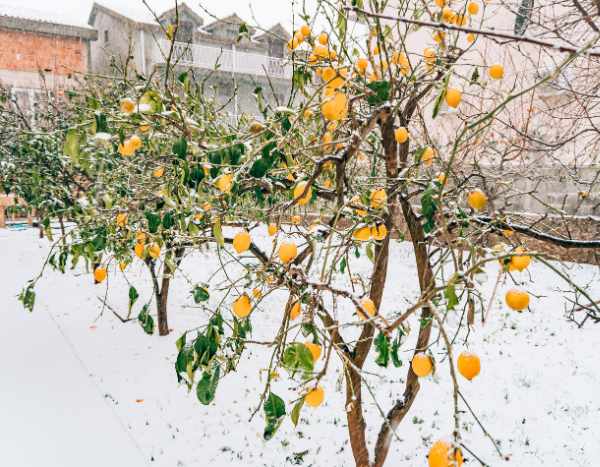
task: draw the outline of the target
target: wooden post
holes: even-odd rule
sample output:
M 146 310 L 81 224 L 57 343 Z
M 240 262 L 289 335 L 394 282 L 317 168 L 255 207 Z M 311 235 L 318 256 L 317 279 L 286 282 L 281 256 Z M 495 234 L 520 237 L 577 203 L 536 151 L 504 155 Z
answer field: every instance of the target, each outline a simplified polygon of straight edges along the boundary
M 4 228 L 6 227 L 5 214 L 5 208 L 4 204 L 0 202 L 0 228 Z

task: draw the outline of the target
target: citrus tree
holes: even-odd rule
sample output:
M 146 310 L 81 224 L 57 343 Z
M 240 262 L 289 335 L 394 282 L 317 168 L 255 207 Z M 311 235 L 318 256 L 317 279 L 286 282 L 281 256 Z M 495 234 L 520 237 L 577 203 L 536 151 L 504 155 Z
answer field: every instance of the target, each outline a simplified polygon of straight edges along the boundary
M 168 333 L 166 306 L 170 281 L 187 252 L 210 251 L 217 259 L 223 277 L 190 286 L 194 299 L 210 315 L 177 339 L 176 369 L 178 381 L 194 391 L 201 404 L 211 404 L 226 375 L 244 364 L 244 354 L 250 345 L 263 345 L 271 352 L 265 386 L 259 401 L 265 416 L 264 438 L 271 439 L 289 412 L 292 423 L 299 423 L 301 411 L 318 408 L 326 398 L 325 376 L 340 367 L 344 380 L 348 435 L 357 467 L 384 466 L 393 438 L 432 372 L 447 371 L 451 374 L 454 414 L 447 438 L 431 444 L 428 459 L 430 467 L 461 466 L 468 447 L 462 437 L 460 384 L 476 380 L 482 365 L 476 349 L 457 353 L 454 344 L 460 337 L 468 348 L 469 330 L 489 319 L 491 304 L 501 282 L 515 283 L 503 293 L 507 308 L 519 313 L 536 304 L 526 289 L 526 271 L 533 260 L 542 262 L 568 284 L 591 318 L 599 319 L 598 306 L 585 288 L 577 285 L 540 250 L 527 248 L 527 239 L 573 248 L 598 248 L 598 242 L 562 238 L 531 225 L 516 222 L 501 208 L 503 192 L 489 186 L 490 177 L 472 156 L 474 149 L 489 157 L 480 139 L 502 124 L 519 101 L 590 53 L 599 36 L 590 37 L 578 47 L 553 47 L 556 61 L 552 74 L 502 88 L 506 68 L 501 62 L 485 65 L 462 60 L 477 41 L 499 37 L 499 33 L 480 28 L 486 7 L 479 3 L 355 2 L 350 6 L 319 2 L 317 12 L 302 12 L 302 23 L 288 44 L 294 88 L 286 107 L 274 107 L 260 99 L 262 115 L 231 126 L 219 121 L 215 106 L 201 93 L 202 85 L 169 54 L 161 80 L 138 78 L 97 85 L 91 82 L 71 97 L 69 120 L 51 133 L 62 149 L 53 151 L 83 188 L 71 202 L 68 217 L 73 224 L 59 247 L 58 265 L 84 258 L 90 264 L 96 283 L 106 283 L 115 274 L 137 258 L 147 264 L 155 291 L 160 335 Z M 383 417 L 376 440 L 367 440 L 365 399 L 373 397 L 366 367 L 373 364 L 382 372 L 403 366 L 399 352 L 411 352 L 401 397 L 394 401 L 376 401 Z M 410 305 L 391 309 L 383 306 L 385 293 L 398 280 L 388 274 L 394 241 L 410 241 L 419 290 L 405 293 Z M 252 340 L 252 323 L 260 319 L 260 310 L 271 310 L 277 324 L 269 340 Z M 488 264 L 500 262 L 501 268 L 492 298 L 484 295 L 479 282 Z M 295 386 L 296 397 L 288 402 L 275 393 L 275 381 L 283 370 Z M 146 303 L 137 317 L 144 329 L 152 332 L 155 321 Z M 360 18 L 366 35 L 353 34 L 349 21 L 351 14 Z M 130 290 L 128 321 L 140 295 L 132 282 Z M 512 34 L 510 40 L 544 47 L 551 44 Z M 273 309 L 274 297 L 284 292 L 288 300 L 283 310 Z M 445 370 L 431 350 L 439 345 L 443 348 Z M 426 32 L 429 44 L 411 40 L 412 34 Z M 22 294 L 25 303 L 32 303 L 33 283 Z M 177 25 L 165 26 L 165 34 L 176 40 Z M 366 258 L 369 262 L 368 272 L 357 266 Z M 265 227 L 268 241 L 258 232 Z

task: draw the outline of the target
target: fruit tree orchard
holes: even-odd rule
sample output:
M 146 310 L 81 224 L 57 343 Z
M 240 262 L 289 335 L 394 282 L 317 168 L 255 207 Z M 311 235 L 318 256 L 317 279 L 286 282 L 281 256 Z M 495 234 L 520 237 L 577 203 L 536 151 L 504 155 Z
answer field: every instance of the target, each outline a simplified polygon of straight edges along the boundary
M 60 108 L 49 107 L 33 126 L 8 104 L 3 114 L 7 144 L 3 147 L 2 184 L 38 210 L 48 235 L 51 221 L 61 219 L 62 230 L 41 273 L 25 287 L 20 297 L 27 308 L 35 307 L 35 285 L 48 266 L 63 270 L 84 261 L 97 285 L 105 288 L 103 306 L 125 322 L 136 319 L 147 333 L 169 334 L 168 297 L 170 280 L 191 251 L 208 251 L 218 257 L 227 282 L 190 284 L 192 297 L 209 315 L 177 340 L 177 380 L 194 391 L 201 404 L 211 404 L 220 385 L 227 384 L 227 374 L 242 365 L 248 346 L 265 345 L 271 353 L 264 390 L 257 402 L 265 417 L 264 438 L 271 439 L 288 414 L 297 425 L 301 411 L 317 410 L 332 389 L 322 382 L 337 358 L 343 374 L 348 435 L 357 467 L 382 466 L 409 410 L 433 372 L 450 372 L 454 405 L 447 438 L 431 443 L 427 462 L 432 467 L 461 466 L 465 457 L 485 465 L 462 437 L 460 417 L 473 416 L 459 389 L 464 384 L 477 384 L 477 376 L 486 366 L 468 340 L 471 328 L 484 328 L 494 296 L 502 293 L 506 306 L 517 314 L 536 304 L 527 290 L 529 263 L 542 261 L 570 291 L 581 321 L 600 321 L 597 299 L 553 264 L 543 249 L 528 248 L 529 240 L 566 248 L 599 248 L 599 241 L 569 238 L 510 214 L 511 199 L 521 196 L 545 197 L 534 188 L 519 192 L 518 178 L 537 181 L 536 164 L 553 162 L 569 168 L 572 179 L 584 179 L 579 167 L 594 165 L 598 140 L 594 114 L 598 31 L 593 19 L 578 2 L 557 11 L 525 2 L 518 6 L 514 34 L 486 28 L 489 5 L 479 2 L 355 1 L 319 2 L 315 11 L 301 5 L 296 29 L 288 45 L 294 88 L 287 102 L 268 102 L 257 88 L 262 118 L 244 118 L 233 126 L 219 119 L 220 107 L 203 94 L 205 83 L 177 63 L 174 47 L 164 51 L 166 66 L 157 76 L 141 77 L 125 63 L 118 81 L 87 77 Z M 410 305 L 402 309 L 381 307 L 385 292 L 396 284 L 388 274 L 391 242 L 406 240 L 412 245 L 420 290 L 406 292 Z M 383 418 L 376 439 L 368 440 L 364 413 L 373 398 L 365 365 L 374 361 L 381 371 L 401 366 L 407 374 L 396 401 L 374 401 Z M 137 278 L 126 276 L 132 261 L 146 263 L 157 303 L 138 304 Z M 124 273 L 130 283 L 128 311 L 120 312 L 110 305 L 110 279 Z M 264 312 L 279 323 L 276 333 L 266 342 L 252 341 L 252 323 Z M 563 85 L 560 105 L 540 103 L 536 95 L 561 76 L 574 76 Z M 491 298 L 479 289 L 487 263 L 503 265 Z M 511 61 L 487 63 L 477 44 L 511 51 Z M 283 400 L 273 388 L 276 379 L 287 378 L 297 394 L 294 400 Z M 543 73 L 519 74 L 511 68 L 517 55 Z M 270 294 L 284 290 L 288 297 L 284 311 L 269 308 Z M 259 226 L 267 226 L 272 245 L 260 249 L 254 237 Z M 354 263 L 363 255 L 370 260 L 370 274 L 355 274 Z M 354 34 L 348 19 L 358 17 L 367 34 Z M 176 42 L 177 23 L 164 26 L 163 33 Z M 561 223 L 569 221 L 565 211 L 547 206 Z M 410 364 L 402 365 L 400 350 L 411 350 Z M 432 348 L 444 348 L 445 358 L 433 357 Z M 539 121 L 556 131 L 537 132 Z M 207 306 L 217 296 L 219 306 Z

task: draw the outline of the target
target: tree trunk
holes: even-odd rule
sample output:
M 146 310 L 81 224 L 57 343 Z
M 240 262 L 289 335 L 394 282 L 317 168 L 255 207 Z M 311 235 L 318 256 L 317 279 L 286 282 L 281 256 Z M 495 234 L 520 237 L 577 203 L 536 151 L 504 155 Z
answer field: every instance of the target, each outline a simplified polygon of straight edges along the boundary
M 160 290 L 157 294 L 156 298 L 157 302 L 157 315 L 158 331 L 160 336 L 166 336 L 169 334 L 168 317 L 167 308 L 168 304 L 168 300 L 170 285 L 170 276 L 166 272 L 163 276 L 162 283 Z
M 345 366 L 346 386 L 346 408 L 349 435 L 352 451 L 355 461 L 357 467 L 370 467 L 369 453 L 365 434 L 366 426 L 362 411 L 361 377 L 356 369 L 348 365 Z

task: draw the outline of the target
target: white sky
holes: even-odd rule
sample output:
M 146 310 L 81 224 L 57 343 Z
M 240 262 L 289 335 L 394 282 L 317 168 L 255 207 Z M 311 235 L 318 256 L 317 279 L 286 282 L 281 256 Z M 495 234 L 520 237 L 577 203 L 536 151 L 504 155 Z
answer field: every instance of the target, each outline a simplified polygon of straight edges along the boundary
M 303 0 L 186 0 L 186 3 L 205 18 L 206 23 L 210 22 L 208 15 L 197 6 L 201 3 L 209 11 L 219 17 L 226 16 L 234 12 L 251 24 L 254 24 L 253 15 L 259 25 L 267 28 L 278 22 L 291 29 L 292 23 L 292 3 L 302 5 Z M 55 15 L 59 14 L 66 20 L 77 24 L 86 23 L 94 0 L 0 0 L 0 4 L 15 6 L 40 11 L 50 11 Z M 136 9 L 142 13 L 147 11 L 141 0 L 98 0 L 99 3 L 111 7 L 121 7 L 126 10 Z M 174 6 L 174 0 L 147 0 L 156 12 L 161 12 Z M 314 0 L 306 0 L 307 5 L 314 5 Z M 295 10 L 299 11 L 298 5 Z M 295 19 L 297 25 L 299 20 Z

